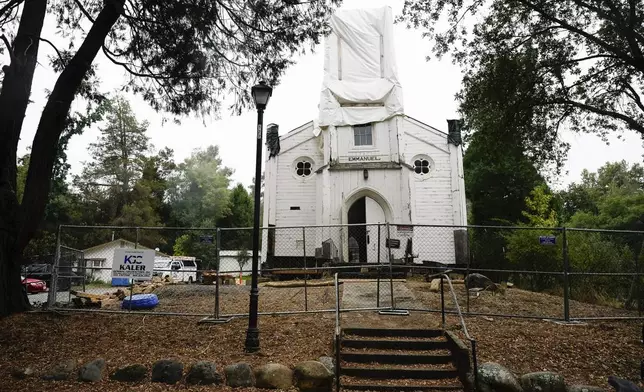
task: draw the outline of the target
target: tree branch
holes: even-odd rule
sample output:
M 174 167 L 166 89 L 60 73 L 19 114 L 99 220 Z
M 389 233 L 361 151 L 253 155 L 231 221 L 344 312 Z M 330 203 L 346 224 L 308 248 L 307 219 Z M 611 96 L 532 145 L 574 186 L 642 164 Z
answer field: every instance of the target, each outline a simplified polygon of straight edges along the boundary
M 1 16 L 12 8 L 18 5 L 24 1 L 25 0 L 11 0 L 10 2 L 0 9 L 0 16 Z
M 448 33 L 457 28 L 457 27 L 460 23 L 465 17 L 469 11 L 473 9 L 476 6 L 482 5 L 483 1 L 481 0 L 475 0 L 471 5 L 467 7 L 467 8 L 463 13 L 456 21 L 447 31 L 447 33 Z
M 75 4 L 79 7 L 80 11 L 84 14 L 84 16 L 88 19 L 93 23 L 95 23 L 95 20 L 80 2 L 79 0 L 74 0 Z
M 620 120 L 628 125 L 632 129 L 640 133 L 644 136 L 644 126 L 637 121 L 630 117 L 621 113 L 606 109 L 602 109 L 594 106 L 579 102 L 567 99 L 559 99 L 555 100 L 544 103 L 547 104 L 556 104 L 569 105 L 590 112 L 603 116 L 610 117 L 615 119 Z
M 547 67 L 551 67 L 565 65 L 574 63 L 578 63 L 589 60 L 593 59 L 602 58 L 606 58 L 615 59 L 619 60 L 620 58 L 616 56 L 608 54 L 596 54 L 580 58 L 572 59 L 567 60 L 555 63 L 550 63 L 547 61 L 543 61 L 543 66 Z
M 636 105 L 644 112 L 644 104 L 643 104 L 640 96 L 636 91 L 631 85 L 631 84 L 627 82 L 623 85 L 633 94 L 626 94 L 629 95 L 634 100 Z
M 5 44 L 9 52 L 11 57 L 13 57 L 12 48 L 10 42 L 9 42 L 7 37 L 4 34 L 0 36 L 0 37 Z
M 52 42 L 44 38 L 40 37 L 38 37 L 39 39 L 40 40 L 50 45 L 56 52 L 63 65 L 65 65 L 65 61 L 63 57 L 60 52 Z
M 21 207 L 22 220 L 17 241 L 18 249 L 23 249 L 33 236 L 43 216 L 47 201 L 50 188 L 50 180 L 61 134 L 64 128 L 72 102 L 88 71 L 109 32 L 122 14 L 123 0 L 107 0 L 80 47 L 60 75 L 51 93 L 43 110 L 32 145 L 32 155 L 39 158 L 30 162 Z
M 626 63 L 631 65 L 640 70 L 644 71 L 644 62 L 638 61 L 619 48 L 601 39 L 596 35 L 587 32 L 561 19 L 549 14 L 542 8 L 535 5 L 529 0 L 516 0 L 520 3 L 536 12 L 549 21 L 559 24 L 567 30 L 583 37 L 601 47 L 605 50 L 613 53 Z

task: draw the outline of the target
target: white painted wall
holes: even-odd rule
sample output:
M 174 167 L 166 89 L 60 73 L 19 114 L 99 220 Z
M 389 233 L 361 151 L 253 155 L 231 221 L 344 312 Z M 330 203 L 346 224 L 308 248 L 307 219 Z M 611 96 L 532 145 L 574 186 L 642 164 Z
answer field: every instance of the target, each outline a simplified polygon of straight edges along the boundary
M 229 250 L 223 251 L 223 250 L 219 252 L 220 268 L 220 273 L 239 275 L 240 268 L 239 263 L 237 259 L 239 252 L 238 250 Z M 242 276 L 248 276 L 252 274 L 252 252 L 249 252 L 249 256 L 248 261 L 244 264 Z M 259 267 L 261 271 L 261 264 Z
M 346 215 L 350 202 L 362 196 L 368 196 L 369 220 L 401 224 L 438 225 L 464 224 L 466 215 L 462 173 L 462 148 L 448 144 L 446 134 L 409 117 L 399 116 L 374 125 L 374 146 L 367 148 L 353 146 L 353 130 L 349 127 L 329 127 L 322 129 L 318 137 L 314 136 L 312 123 L 306 124 L 281 137 L 281 151 L 278 157 L 268 160 L 266 166 L 267 187 L 265 196 L 264 225 L 276 224 L 275 254 L 279 256 L 302 256 L 304 252 L 302 240 L 306 236 L 306 256 L 311 257 L 324 240 L 332 238 L 344 259 L 348 259 L 346 249 L 347 229 L 338 227 L 308 228 L 303 236 L 301 228 L 283 228 L 288 226 L 335 225 L 346 224 Z M 414 253 L 418 255 L 417 262 L 424 260 L 454 263 L 453 228 L 416 227 L 412 234 L 400 232 L 392 225 L 390 235 L 401 240 L 401 248 L 392 250 L 392 258 L 403 258 L 407 237 L 413 235 Z M 353 170 L 328 169 L 327 163 L 353 164 L 347 157 L 364 154 L 380 157 L 379 162 L 402 163 L 402 168 L 380 168 L 368 169 L 368 178 L 364 178 L 363 169 Z M 314 161 L 314 169 L 323 169 L 305 179 L 295 178 L 293 165 L 297 158 L 307 156 Z M 431 162 L 431 173 L 420 179 L 411 168 L 414 158 L 419 155 L 427 156 Z M 369 235 L 375 245 L 377 235 L 375 226 Z M 369 247 L 370 259 L 377 259 L 376 249 Z M 264 232 L 263 245 L 264 258 L 267 241 Z M 386 234 L 383 229 L 381 240 L 384 245 Z M 388 251 L 382 246 L 386 259 Z M 290 208 L 299 207 L 299 211 Z
M 283 256 L 304 256 L 304 236 L 302 228 L 288 228 L 294 226 L 307 226 L 315 224 L 316 216 L 316 197 L 317 191 L 315 171 L 323 164 L 323 154 L 319 147 L 320 140 L 313 134 L 313 123 L 308 123 L 280 138 L 280 153 L 273 166 L 276 174 L 274 182 L 276 199 L 272 205 L 272 209 L 269 213 L 269 219 L 274 212 L 274 224 L 276 225 L 275 240 L 276 255 Z M 301 178 L 296 176 L 294 164 L 302 157 L 311 158 L 313 172 L 309 177 Z M 306 253 L 312 257 L 315 252 L 315 242 L 313 236 L 306 244 Z
M 405 137 L 404 160 L 412 167 L 416 156 L 423 155 L 429 157 L 431 168 L 428 176 L 419 177 L 412 170 L 408 169 L 408 179 L 412 193 L 413 223 L 419 225 L 455 225 L 454 218 L 452 188 L 453 159 L 457 158 L 452 153 L 451 145 L 447 142 L 447 135 L 411 118 L 406 118 L 404 123 Z M 445 263 L 451 263 L 455 262 L 453 229 L 441 227 L 415 227 L 413 238 L 414 253 L 418 255 L 417 261 L 427 260 Z
M 374 162 L 379 162 L 398 161 L 397 149 L 390 139 L 391 134 L 397 134 L 396 117 L 386 121 L 372 124 L 372 146 L 356 146 L 355 141 L 353 127 L 351 126 L 336 127 L 333 136 L 337 138 L 338 155 L 337 159 L 339 163 L 356 163 L 350 159 L 354 157 L 365 156 L 373 157 Z
M 132 242 L 125 240 L 117 240 L 106 243 L 83 250 L 83 255 L 87 265 L 86 274 L 90 278 L 106 282 L 111 282 L 111 271 L 113 263 L 114 253 L 116 249 L 128 248 L 133 249 L 136 245 Z M 103 264 L 101 268 L 93 268 L 91 260 L 103 260 Z M 160 252 L 156 252 L 156 258 L 169 258 L 169 256 Z M 141 249 L 149 249 L 149 248 L 139 245 L 135 248 Z

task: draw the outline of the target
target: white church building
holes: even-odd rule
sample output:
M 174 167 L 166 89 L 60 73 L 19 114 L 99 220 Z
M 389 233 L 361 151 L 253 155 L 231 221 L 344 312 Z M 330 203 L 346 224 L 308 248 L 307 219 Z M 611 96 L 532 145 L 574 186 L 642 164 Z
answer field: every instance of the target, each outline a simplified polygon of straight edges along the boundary
M 275 124 L 268 125 L 263 220 L 265 229 L 262 238 L 262 261 L 270 264 L 274 260 L 302 260 L 304 255 L 312 267 L 316 255 L 337 262 L 388 262 L 390 250 L 385 247 L 386 238 L 394 239 L 390 256 L 400 261 L 408 251 L 413 262 L 464 263 L 467 256 L 467 234 L 461 226 L 466 225 L 466 208 L 459 120 L 447 120 L 446 132 L 404 114 L 401 88 L 398 79 L 394 52 L 392 11 L 389 7 L 373 9 L 338 10 L 330 21 L 332 32 L 325 40 L 324 77 L 319 106 L 319 118 L 280 136 Z M 389 234 L 386 226 L 350 226 L 367 223 L 389 223 Z M 296 226 L 315 226 L 304 230 Z M 421 227 L 413 225 L 434 225 L 434 227 Z

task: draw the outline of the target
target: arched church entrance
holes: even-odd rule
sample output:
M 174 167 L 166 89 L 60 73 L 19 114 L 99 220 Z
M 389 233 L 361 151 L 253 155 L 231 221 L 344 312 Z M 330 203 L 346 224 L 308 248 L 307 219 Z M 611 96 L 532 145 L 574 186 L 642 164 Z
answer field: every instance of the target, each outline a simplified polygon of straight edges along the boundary
M 374 263 L 378 262 L 378 253 L 383 246 L 386 235 L 383 231 L 383 227 L 378 228 L 378 223 L 385 223 L 387 220 L 385 212 L 379 203 L 369 196 L 362 196 L 355 199 L 347 211 L 348 235 L 348 250 L 349 262 L 360 263 Z M 377 234 L 380 229 L 380 236 Z M 379 237 L 381 244 L 378 243 Z

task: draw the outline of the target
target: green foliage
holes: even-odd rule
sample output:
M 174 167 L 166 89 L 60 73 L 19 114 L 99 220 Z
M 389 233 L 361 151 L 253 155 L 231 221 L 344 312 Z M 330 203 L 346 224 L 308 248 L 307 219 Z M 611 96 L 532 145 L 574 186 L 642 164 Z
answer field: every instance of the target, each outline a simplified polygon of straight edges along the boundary
M 219 222 L 218 227 L 225 228 L 239 228 L 239 230 L 225 230 L 221 232 L 222 249 L 236 250 L 241 249 L 249 249 L 252 245 L 251 243 L 252 231 L 247 229 L 253 226 L 253 200 L 242 184 L 238 184 L 230 193 L 229 199 L 230 209 L 229 213 Z M 246 228 L 245 230 L 240 228 Z
M 470 224 L 483 225 L 510 223 L 526 220 L 522 213 L 525 208 L 525 199 L 534 188 L 544 181 L 532 163 L 515 144 L 509 145 L 503 145 L 485 136 L 486 131 L 479 131 L 473 135 L 464 155 L 464 166 L 466 193 L 470 206 L 471 217 Z
M 547 0 L 406 0 L 400 20 L 410 28 L 420 29 L 425 37 L 434 43 L 433 52 L 439 56 L 450 54 L 465 70 L 466 75 L 461 96 L 484 111 L 489 109 L 489 116 L 500 116 L 509 121 L 515 120 L 520 126 L 514 140 L 528 145 L 536 158 L 555 159 L 561 168 L 561 159 L 565 156 L 567 145 L 559 143 L 557 137 L 563 126 L 574 131 L 593 133 L 603 137 L 619 129 L 631 128 L 644 136 L 644 108 L 639 91 L 644 73 L 644 64 L 641 60 L 644 49 L 643 2 L 610 0 L 598 2 Z M 494 131 L 501 137 L 509 129 L 499 128 Z M 447 28 L 438 27 L 446 21 L 450 24 Z
M 465 140 L 469 139 L 474 131 L 480 143 L 491 148 L 485 151 L 504 161 L 508 161 L 500 156 L 509 153 L 509 158 L 517 161 L 523 171 L 530 170 L 532 166 L 542 169 L 550 168 L 554 162 L 556 170 L 560 170 L 569 146 L 561 141 L 556 132 L 551 132 L 548 128 L 548 113 L 545 107 L 537 104 L 544 93 L 536 86 L 539 75 L 534 63 L 534 52 L 523 55 L 506 55 L 488 56 L 482 60 L 479 69 L 466 75 L 463 80 L 463 88 L 457 96 L 465 122 Z
M 228 199 L 230 191 L 229 187 L 232 170 L 224 166 L 219 155 L 219 150 L 217 146 L 208 146 L 205 150 L 201 149 L 195 150 L 191 156 L 178 166 L 178 173 L 172 180 L 169 196 L 174 218 L 179 225 L 193 227 L 215 227 L 219 220 L 231 213 L 231 210 Z
M 120 215 L 124 206 L 131 201 L 129 197 L 134 185 L 141 177 L 146 155 L 149 151 L 148 138 L 145 134 L 148 126 L 147 122 L 139 123 L 128 101 L 121 97 L 117 97 L 109 101 L 107 112 L 106 126 L 100 129 L 101 135 L 97 142 L 90 144 L 89 150 L 93 159 L 85 165 L 79 180 L 83 192 L 93 194 L 105 204 L 106 213 L 109 220 L 113 220 Z
M 174 243 L 173 250 L 174 255 L 187 256 L 192 256 L 197 258 L 200 262 L 200 268 L 207 269 L 214 269 L 218 268 L 217 248 L 216 244 L 202 243 L 199 236 L 207 234 L 204 232 L 191 232 L 179 236 Z M 207 233 L 211 235 L 215 233 Z
M 567 225 L 581 228 L 644 231 L 644 168 L 637 163 L 629 167 L 625 161 L 612 163 L 607 163 L 595 173 L 583 172 L 581 184 L 573 184 L 561 195 L 565 212 L 569 217 Z M 574 266 L 585 270 L 610 272 L 615 270 L 632 272 L 641 271 L 641 265 L 644 261 L 644 234 L 629 232 L 598 235 L 594 233 L 576 233 L 577 236 L 583 236 L 585 242 L 590 242 L 599 249 L 582 253 L 574 262 Z M 627 307 L 631 307 L 636 298 L 641 295 L 642 285 L 641 279 L 631 278 L 629 286 L 627 277 L 611 279 L 598 277 L 587 277 L 577 284 L 582 288 L 580 296 L 590 292 L 600 296 L 608 293 L 624 301 Z M 588 249 L 588 245 L 578 245 L 571 241 L 571 253 L 579 253 L 573 247 Z M 594 257 L 598 253 L 601 257 Z
M 483 117 L 485 113 L 476 111 L 466 110 L 464 114 L 471 124 L 476 123 L 478 131 L 468 136 L 468 144 L 464 158 L 465 185 L 468 202 L 468 223 L 475 225 L 511 225 L 528 220 L 522 213 L 526 208 L 526 199 L 534 188 L 544 181 L 531 161 L 524 153 L 521 146 L 511 141 L 496 140 L 490 136 L 491 131 L 498 126 L 496 117 Z M 497 269 L 510 267 L 506 261 L 504 252 L 505 242 L 502 230 L 472 229 L 470 233 L 470 246 L 472 254 L 472 260 L 478 267 Z M 504 278 L 491 274 L 493 278 Z
M 22 201 L 22 197 L 24 193 L 24 189 L 26 181 L 29 164 L 30 158 L 30 154 L 26 154 L 18 159 L 17 172 L 17 177 L 16 186 L 17 184 L 16 195 L 17 199 L 20 203 Z
M 262 79 L 275 86 L 286 68 L 293 63 L 293 56 L 318 43 L 321 35 L 327 31 L 326 18 L 340 1 L 281 2 L 229 0 L 225 1 L 186 3 L 155 0 L 135 0 L 126 4 L 122 15 L 108 34 L 104 53 L 108 60 L 124 68 L 132 77 L 125 88 L 140 95 L 155 109 L 175 114 L 198 113 L 218 113 L 226 97 L 233 97 L 231 109 L 237 114 L 252 101 L 249 92 L 252 85 Z M 61 51 L 64 58 L 69 59 L 79 45 L 80 33 L 88 23 L 86 12 L 94 18 L 105 5 L 102 0 L 83 0 L 82 6 L 70 1 L 55 2 L 49 7 L 70 49 Z
M 504 233 L 507 248 L 506 257 L 514 269 L 540 271 L 562 271 L 562 258 L 561 239 L 556 246 L 545 246 L 540 244 L 538 236 L 549 235 L 559 235 L 557 231 L 546 229 L 550 227 L 554 228 L 557 222 L 556 214 L 552 206 L 553 197 L 544 185 L 538 185 L 525 200 L 527 210 L 522 213 L 527 219 L 527 224 L 520 224 L 527 229 L 509 231 Z M 556 284 L 558 278 L 552 276 L 539 274 L 535 275 L 519 276 L 519 284 L 528 285 L 533 290 L 543 290 Z M 545 229 L 528 229 L 531 227 L 547 228 Z

